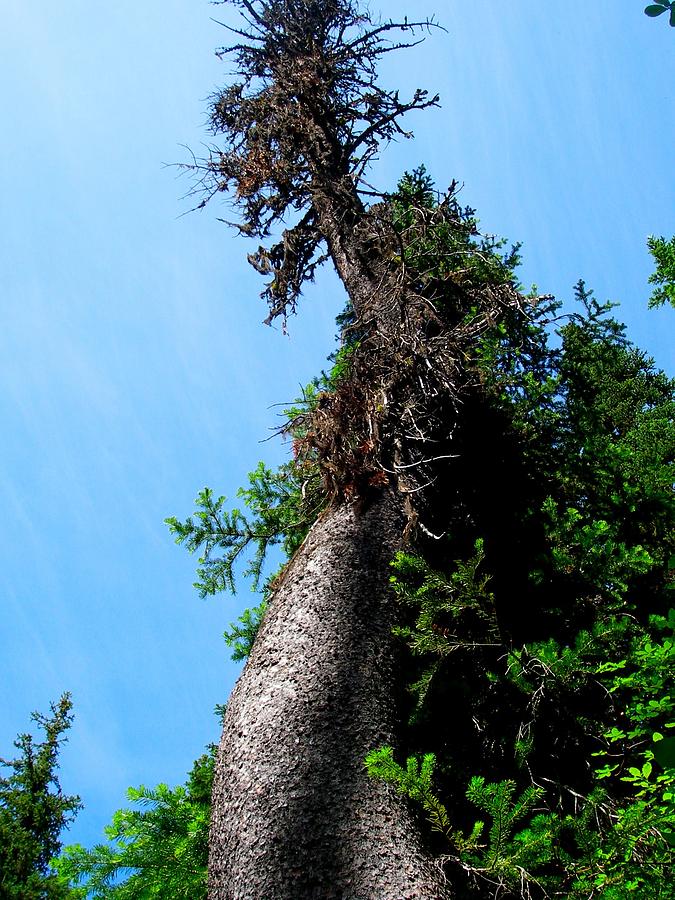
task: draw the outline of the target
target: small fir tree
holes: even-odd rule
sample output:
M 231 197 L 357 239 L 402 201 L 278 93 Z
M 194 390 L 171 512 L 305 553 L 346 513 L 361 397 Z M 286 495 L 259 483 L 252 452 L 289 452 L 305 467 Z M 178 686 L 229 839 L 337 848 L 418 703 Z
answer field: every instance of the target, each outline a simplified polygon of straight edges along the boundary
M 72 896 L 70 888 L 54 871 L 53 863 L 61 848 L 61 833 L 74 819 L 81 806 L 79 796 L 63 794 L 57 774 L 60 751 L 73 720 L 71 696 L 66 693 L 51 708 L 51 716 L 33 712 L 32 719 L 45 736 L 40 742 L 30 733 L 19 734 L 14 744 L 20 754 L 12 760 L 0 759 L 0 765 L 10 773 L 0 777 L 0 896 L 9 900 L 58 900 Z

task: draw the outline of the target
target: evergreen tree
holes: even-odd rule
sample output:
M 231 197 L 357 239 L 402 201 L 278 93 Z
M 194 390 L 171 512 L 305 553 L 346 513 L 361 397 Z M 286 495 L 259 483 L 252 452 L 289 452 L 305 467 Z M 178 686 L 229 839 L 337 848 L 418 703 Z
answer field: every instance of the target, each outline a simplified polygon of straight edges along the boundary
M 487 402 L 501 423 L 489 444 L 491 473 L 482 490 L 475 489 L 487 457 L 464 450 L 462 468 L 462 529 L 450 520 L 444 547 L 435 553 L 399 553 L 394 561 L 393 588 L 411 618 L 398 632 L 410 650 L 411 718 L 402 753 L 413 751 L 406 767 L 394 761 L 390 746 L 369 754 L 367 768 L 426 810 L 433 829 L 441 818 L 447 843 L 437 851 L 463 871 L 479 895 L 589 897 L 672 896 L 675 832 L 675 744 L 672 700 L 675 548 L 675 502 L 672 488 L 675 457 L 675 384 L 627 340 L 609 305 L 601 305 L 580 282 L 576 295 L 583 307 L 557 331 L 561 342 L 553 346 L 542 323 L 531 322 L 514 347 L 515 332 L 490 336 L 479 349 L 479 365 L 486 366 Z M 466 558 L 466 538 L 475 540 L 478 552 Z M 493 823 L 487 841 L 477 841 L 491 818 Z M 425 779 L 417 767 L 422 755 L 428 761 Z M 523 800 L 512 806 L 516 789 Z M 500 823 L 500 843 L 492 831 Z M 494 516 L 504 504 L 508 513 Z
M 485 333 L 473 346 L 474 388 L 466 392 L 453 437 L 452 479 L 437 481 L 439 539 L 421 533 L 394 557 L 391 583 L 401 608 L 394 632 L 410 652 L 398 669 L 410 689 L 409 726 L 399 733 L 398 754 L 408 755 L 407 765 L 396 763 L 392 746 L 372 748 L 365 761 L 369 774 L 392 785 L 426 814 L 431 839 L 457 894 L 598 897 L 667 896 L 673 870 L 675 755 L 671 697 L 675 612 L 671 612 L 675 551 L 675 503 L 672 490 L 675 455 L 675 384 L 629 341 L 608 304 L 600 304 L 581 281 L 575 290 L 579 311 L 562 318 L 555 300 L 542 301 L 527 320 L 518 317 Z M 290 522 L 289 540 L 303 499 L 300 484 L 287 495 L 256 487 L 255 472 L 246 499 L 255 519 L 264 500 L 276 497 L 280 508 L 263 519 Z M 430 245 L 439 267 L 457 251 L 458 232 L 442 228 L 414 248 L 428 257 Z M 408 204 L 429 181 L 422 172 L 406 177 L 393 201 L 403 222 Z M 337 391 L 345 373 L 343 352 L 318 393 Z M 304 421 L 297 408 L 289 411 L 289 426 L 302 444 Z M 287 466 L 267 478 L 287 482 Z M 289 463 L 311 477 L 306 460 Z M 316 393 L 310 388 L 304 396 L 316 406 Z M 215 540 L 209 551 L 229 549 Z M 563 322 L 553 336 L 550 324 Z
M 502 259 L 493 245 L 479 237 L 471 212 L 460 207 L 453 186 L 441 204 L 430 204 L 431 190 L 424 178 L 409 178 L 402 198 L 374 197 L 364 181 L 367 165 L 382 144 L 405 132 L 400 120 L 405 113 L 437 103 L 420 90 L 407 101 L 377 85 L 376 65 L 382 54 L 408 46 L 431 22 L 378 23 L 354 0 L 241 0 L 242 23 L 230 52 L 235 64 L 235 80 L 212 100 L 212 128 L 225 141 L 196 170 L 207 198 L 223 190 L 231 192 L 244 234 L 265 239 L 282 219 L 294 222 L 271 247 L 261 247 L 249 259 L 269 279 L 265 291 L 270 321 L 294 311 L 302 289 L 323 259 L 330 257 L 348 293 L 352 320 L 346 334 L 348 360 L 334 390 L 322 392 L 298 414 L 292 427 L 298 464 L 318 472 L 324 510 L 273 588 L 246 670 L 228 703 L 214 784 L 210 869 L 212 897 L 344 894 L 387 897 L 445 895 L 445 877 L 428 855 L 411 812 L 386 787 L 367 779 L 362 761 L 370 748 L 398 734 L 397 650 L 391 630 L 398 615 L 388 596 L 389 561 L 411 535 L 433 531 L 435 514 L 431 487 L 450 462 L 449 442 L 465 386 L 476 377 L 463 366 L 467 347 L 504 315 L 524 316 L 531 303 L 513 288 L 513 253 Z M 235 551 L 237 523 L 221 516 L 203 542 L 206 573 L 216 547 Z M 436 232 L 454 236 L 455 250 L 436 270 Z M 199 521 L 206 504 L 194 519 L 174 528 L 180 541 Z
M 31 717 L 44 734 L 44 740 L 37 742 L 30 733 L 20 734 L 14 743 L 20 754 L 13 760 L 0 759 L 0 764 L 11 773 L 0 777 L 0 897 L 15 900 L 42 900 L 46 898 L 66 898 L 72 896 L 69 888 L 55 873 L 52 864 L 61 847 L 60 834 L 70 824 L 81 807 L 79 797 L 62 793 L 57 774 L 59 750 L 72 723 L 72 704 L 69 694 L 64 694 L 56 704 L 52 704 L 50 717 L 36 712 Z
M 474 212 L 459 205 L 454 186 L 439 196 L 423 170 L 406 175 L 394 193 L 379 194 L 363 180 L 368 163 L 381 145 L 404 133 L 401 116 L 437 102 L 419 90 L 409 102 L 377 85 L 376 63 L 388 51 L 403 48 L 431 23 L 378 23 L 354 0 L 231 0 L 244 17 L 235 32 L 233 83 L 213 98 L 211 126 L 224 145 L 194 167 L 206 198 L 229 191 L 245 234 L 267 240 L 283 220 L 281 237 L 248 258 L 267 281 L 268 321 L 290 315 L 320 262 L 331 259 L 346 289 L 348 304 L 336 366 L 288 412 L 294 459 L 277 474 L 259 468 L 243 496 L 250 512 L 226 511 L 224 499 L 204 491 L 193 518 L 168 521 L 178 541 L 201 553 L 199 586 L 204 594 L 231 586 L 235 560 L 251 549 L 251 574 L 258 578 L 267 547 L 282 542 L 290 559 L 265 587 L 264 605 L 232 628 L 238 654 L 251 653 L 227 707 L 214 781 L 209 877 L 211 898 L 329 896 L 378 898 L 468 896 L 655 896 L 672 871 L 673 782 L 669 677 L 672 656 L 674 385 L 626 339 L 623 328 L 580 282 L 576 289 L 580 308 L 559 329 L 559 344 L 549 339 L 560 308 L 550 297 L 524 296 L 514 278 L 518 250 L 480 235 Z

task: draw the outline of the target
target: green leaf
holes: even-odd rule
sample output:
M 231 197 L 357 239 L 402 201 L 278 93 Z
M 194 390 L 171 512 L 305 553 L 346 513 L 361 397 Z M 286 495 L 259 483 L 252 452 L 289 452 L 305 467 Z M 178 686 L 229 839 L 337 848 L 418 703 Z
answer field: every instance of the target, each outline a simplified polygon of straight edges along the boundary
M 644 11 L 647 16 L 652 17 L 656 17 L 662 14 L 667 11 L 668 7 L 654 4 L 646 7 Z

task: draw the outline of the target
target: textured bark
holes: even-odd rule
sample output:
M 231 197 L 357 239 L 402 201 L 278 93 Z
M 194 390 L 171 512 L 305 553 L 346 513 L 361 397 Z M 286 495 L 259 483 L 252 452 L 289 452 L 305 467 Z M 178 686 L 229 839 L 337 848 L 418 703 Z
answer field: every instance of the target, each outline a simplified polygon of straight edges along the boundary
M 289 566 L 274 595 L 249 660 L 229 700 L 216 769 L 209 869 L 210 900 L 300 900 L 307 898 L 341 898 L 345 900 L 432 900 L 446 896 L 443 876 L 422 847 L 416 823 L 404 802 L 382 783 L 366 777 L 363 758 L 370 749 L 395 742 L 397 724 L 394 700 L 395 654 L 391 632 L 395 608 L 388 588 L 389 562 L 400 542 L 404 524 L 398 499 L 387 493 L 365 509 L 346 504 L 331 507 L 317 522 Z

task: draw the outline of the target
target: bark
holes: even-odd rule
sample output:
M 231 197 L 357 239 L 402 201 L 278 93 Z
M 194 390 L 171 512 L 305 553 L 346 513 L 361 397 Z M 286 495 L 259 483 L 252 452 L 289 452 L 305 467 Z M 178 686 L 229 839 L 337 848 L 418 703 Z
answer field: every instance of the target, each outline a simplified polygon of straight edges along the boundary
M 394 698 L 396 655 L 391 631 L 396 612 L 388 586 L 390 561 L 401 540 L 404 524 L 399 499 L 387 492 L 366 508 L 344 503 L 330 508 L 319 519 L 291 563 L 275 593 L 246 666 L 228 703 L 216 769 L 209 868 L 210 900 L 303 900 L 309 898 L 340 898 L 344 900 L 436 900 L 447 896 L 444 877 L 422 846 L 416 821 L 404 801 L 383 783 L 367 778 L 363 760 L 369 749 L 396 742 L 397 720 Z

